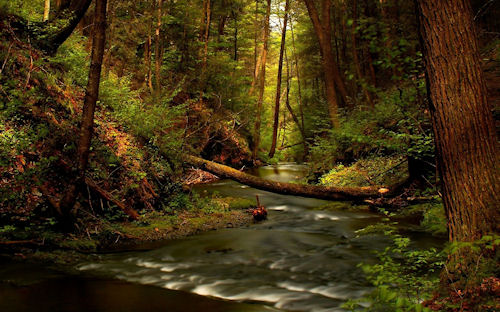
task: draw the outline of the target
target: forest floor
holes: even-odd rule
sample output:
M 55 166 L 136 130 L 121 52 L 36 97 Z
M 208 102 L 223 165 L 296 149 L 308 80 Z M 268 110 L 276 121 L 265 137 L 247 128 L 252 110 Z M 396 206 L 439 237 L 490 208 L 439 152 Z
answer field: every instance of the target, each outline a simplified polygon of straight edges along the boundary
M 246 199 L 227 197 L 209 198 L 203 208 L 198 207 L 187 210 L 180 210 L 169 214 L 157 212 L 152 212 L 142 215 L 140 221 L 131 221 L 103 220 L 90 216 L 95 221 L 87 220 L 83 223 L 87 227 L 78 234 L 65 234 L 51 230 L 45 227 L 24 228 L 21 232 L 14 229 L 10 232 L 6 231 L 0 234 L 0 256 L 31 262 L 41 262 L 49 264 L 68 265 L 93 257 L 100 253 L 153 248 L 165 243 L 169 240 L 178 239 L 213 230 L 246 226 L 253 222 L 252 216 L 247 210 L 255 206 L 253 202 Z

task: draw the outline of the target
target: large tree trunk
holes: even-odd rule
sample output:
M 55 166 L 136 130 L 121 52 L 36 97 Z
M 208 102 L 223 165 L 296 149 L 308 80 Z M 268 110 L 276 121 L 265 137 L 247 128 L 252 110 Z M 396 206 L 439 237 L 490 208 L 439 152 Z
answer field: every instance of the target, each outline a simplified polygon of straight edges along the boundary
M 476 35 L 469 0 L 417 0 L 428 86 L 430 105 L 440 172 L 442 179 L 443 199 L 448 221 L 449 237 L 451 241 L 474 241 L 489 233 L 499 233 L 499 199 L 500 189 L 498 169 L 499 165 L 496 131 L 487 97 L 487 93 L 481 69 Z
M 76 177 L 68 187 L 66 192 L 59 205 L 60 213 L 63 222 L 62 226 L 71 227 L 72 225 L 67 223 L 72 221 L 74 215 L 72 211 L 75 204 L 79 188 L 85 182 L 85 174 L 88 163 L 89 154 L 92 136 L 93 135 L 94 115 L 97 100 L 99 93 L 99 89 L 106 34 L 106 8 L 107 0 L 96 0 L 92 49 L 89 76 L 84 102 L 81 126 L 77 152 L 77 168 Z
M 290 0 L 286 0 L 285 9 L 284 22 L 282 32 L 281 44 L 277 78 L 276 96 L 275 100 L 274 117 L 273 131 L 272 142 L 269 154 L 269 158 L 273 158 L 276 150 L 277 140 L 279 121 L 280 101 L 282 77 L 282 72 L 284 55 L 286 38 L 286 32 L 288 19 L 289 1 Z
M 345 104 L 347 103 L 348 93 L 343 80 L 339 71 L 338 65 L 335 60 L 331 45 L 331 9 L 332 5 L 331 0 L 322 0 L 322 19 L 321 21 L 314 2 L 313 0 L 304 0 L 317 37 L 319 42 L 322 60 L 322 64 L 325 82 L 325 91 L 328 104 L 331 122 L 334 127 L 339 127 L 338 114 L 338 109 L 339 105 L 335 88 L 336 86 Z
M 267 180 L 242 172 L 233 168 L 210 161 L 197 157 L 188 155 L 184 157 L 185 164 L 197 167 L 216 175 L 221 178 L 228 178 L 249 186 L 259 189 L 275 193 L 287 195 L 292 195 L 331 200 L 356 200 L 365 199 L 373 197 L 380 197 L 379 191 L 380 187 L 330 187 L 309 185 L 305 185 Z M 385 196 L 392 196 L 398 190 L 397 186 L 389 187 L 390 192 L 383 195 Z
M 264 37 L 262 57 L 261 66 L 261 72 L 259 80 L 259 96 L 257 104 L 257 109 L 253 135 L 252 158 L 254 162 L 257 158 L 257 154 L 260 143 L 260 134 L 261 122 L 263 106 L 264 93 L 265 89 L 266 69 L 267 56 L 268 52 L 268 43 L 270 32 L 270 22 L 271 0 L 267 0 L 267 4 L 265 21 L 264 32 Z

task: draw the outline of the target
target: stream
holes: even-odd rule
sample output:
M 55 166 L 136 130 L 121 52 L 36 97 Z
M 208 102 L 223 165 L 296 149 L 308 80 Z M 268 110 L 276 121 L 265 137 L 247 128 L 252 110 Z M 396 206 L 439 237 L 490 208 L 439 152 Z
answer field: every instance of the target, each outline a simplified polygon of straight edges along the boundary
M 390 243 L 387 237 L 375 234 L 358 236 L 355 231 L 380 220 L 381 216 L 373 213 L 346 210 L 350 203 L 335 203 L 336 209 L 319 210 L 327 201 L 268 193 L 226 180 L 196 187 L 196 191 L 203 193 L 217 192 L 228 196 L 253 198 L 257 193 L 269 212 L 267 221 L 242 228 L 219 230 L 165 243 L 154 250 L 125 252 L 103 255 L 99 262 L 78 264 L 75 274 L 63 274 L 32 265 L 0 263 L 0 299 L 0 311 L 216 311 L 220 312 L 271 311 L 343 311 L 340 307 L 346 300 L 359 297 L 372 290 L 357 263 L 373 263 L 377 260 L 373 250 L 382 250 Z M 267 179 L 289 182 L 300 179 L 305 173 L 305 167 L 287 163 L 255 169 L 252 173 Z M 412 236 L 418 246 L 427 247 L 437 244 L 431 236 L 415 232 Z

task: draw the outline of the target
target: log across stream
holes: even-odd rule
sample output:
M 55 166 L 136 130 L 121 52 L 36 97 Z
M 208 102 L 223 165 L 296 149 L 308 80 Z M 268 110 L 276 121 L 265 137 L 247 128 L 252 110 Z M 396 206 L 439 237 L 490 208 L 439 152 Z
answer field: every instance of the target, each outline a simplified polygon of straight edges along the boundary
M 193 156 L 184 156 L 185 163 L 216 175 L 221 178 L 226 178 L 231 179 L 243 184 L 259 189 L 279 194 L 300 196 L 314 198 L 330 200 L 361 200 L 374 197 L 379 197 L 381 189 L 383 190 L 386 197 L 394 195 L 399 188 L 399 185 L 383 188 L 381 186 L 365 187 L 332 187 L 312 185 L 307 185 L 292 183 L 267 180 L 235 169 L 224 165 Z

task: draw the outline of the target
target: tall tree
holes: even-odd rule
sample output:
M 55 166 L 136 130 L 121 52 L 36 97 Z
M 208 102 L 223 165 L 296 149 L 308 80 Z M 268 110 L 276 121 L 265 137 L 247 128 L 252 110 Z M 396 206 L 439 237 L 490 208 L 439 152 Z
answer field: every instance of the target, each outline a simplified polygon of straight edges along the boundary
M 322 60 L 322 65 L 325 82 L 325 88 L 331 122 L 334 127 L 339 127 L 338 114 L 338 110 L 339 104 L 337 98 L 336 87 L 339 92 L 344 102 L 347 103 L 348 93 L 343 79 L 340 72 L 332 50 L 331 41 L 332 28 L 331 23 L 331 18 L 332 0 L 321 0 L 321 7 L 322 16 L 321 20 L 314 0 L 304 0 L 317 37 L 319 42 Z
M 362 72 L 357 49 L 357 40 L 356 36 L 357 28 L 357 18 L 358 20 L 357 11 L 357 0 L 352 0 L 353 12 L 353 20 L 351 34 L 352 52 L 356 75 L 359 80 L 361 84 L 361 87 L 368 103 L 372 108 L 374 105 L 371 92 L 368 89 Z
M 78 143 L 77 156 L 77 171 L 74 179 L 67 188 L 67 190 L 59 205 L 59 212 L 62 218 L 63 226 L 72 226 L 69 224 L 72 220 L 73 212 L 72 212 L 80 186 L 84 183 L 86 169 L 88 164 L 89 153 L 93 134 L 94 116 L 97 101 L 99 93 L 99 89 L 106 34 L 106 14 L 107 0 L 96 0 L 94 23 L 93 40 L 89 76 L 85 94 L 82 118 L 80 129 L 80 135 Z
M 204 8 L 203 12 L 205 24 L 203 30 L 204 28 L 203 40 L 204 44 L 203 57 L 203 61 L 202 66 L 204 71 L 206 70 L 208 55 L 208 46 L 210 33 L 211 19 L 212 14 L 211 13 L 211 1 L 209 0 L 205 0 L 204 3 Z
M 43 20 L 44 22 L 49 20 L 50 12 L 51 3 L 50 1 L 52 0 L 45 0 L 44 11 Z
M 299 61 L 296 49 L 293 22 L 293 20 L 290 25 L 291 26 L 292 46 L 293 50 L 292 50 L 295 63 L 295 67 L 297 80 L 298 92 L 298 100 L 299 108 L 301 119 L 301 123 L 302 129 L 304 136 L 304 141 L 305 139 L 305 132 L 304 119 L 303 104 L 302 91 L 300 75 L 299 66 Z M 304 156 L 306 156 L 306 151 Z
M 466 0 L 417 0 L 429 95 L 431 113 L 443 190 L 443 199 L 448 221 L 449 237 L 451 241 L 473 241 L 488 233 L 498 233 L 499 211 L 498 207 L 500 192 L 498 146 L 495 127 L 490 107 L 488 103 L 486 87 L 481 69 L 477 39 L 470 2 Z
M 163 13 L 162 9 L 163 5 L 163 0 L 158 0 L 157 5 L 157 22 L 155 34 L 156 41 L 155 44 L 155 96 L 157 100 L 160 96 L 161 90 L 161 75 L 162 53 L 161 31 L 162 23 L 162 19 Z
M 257 105 L 256 119 L 255 120 L 253 138 L 254 140 L 252 148 L 252 157 L 255 162 L 257 157 L 257 153 L 260 143 L 260 134 L 261 122 L 263 106 L 264 93 L 265 89 L 266 69 L 267 56 L 269 47 L 268 46 L 269 37 L 270 33 L 270 24 L 271 4 L 271 0 L 267 0 L 266 13 L 264 24 L 264 34 L 262 55 L 261 59 L 259 83 L 259 95 Z
M 290 80 L 291 80 L 290 68 L 288 56 L 286 49 L 285 52 L 285 56 L 287 73 L 286 86 L 286 102 L 285 102 L 287 109 L 300 132 L 302 138 L 302 142 L 304 149 L 304 155 L 303 153 L 304 159 L 308 153 L 308 147 L 306 139 L 305 132 L 303 126 L 303 116 L 301 116 L 302 118 L 302 124 L 299 120 L 293 109 L 290 104 L 290 100 L 289 98 L 291 86 Z M 299 97 L 299 109 L 301 108 L 300 95 Z M 300 109 L 301 114 L 304 113 Z
M 276 96 L 275 101 L 274 114 L 273 133 L 271 146 L 269 154 L 270 158 L 274 157 L 275 152 L 277 143 L 278 130 L 279 122 L 279 118 L 281 94 L 282 72 L 284 55 L 286 39 L 287 24 L 288 20 L 289 6 L 289 0 L 286 0 L 285 7 L 284 23 L 283 24 L 281 43 L 279 60 L 277 78 Z

